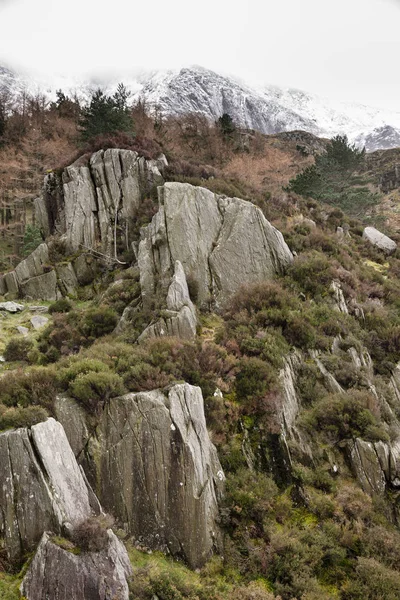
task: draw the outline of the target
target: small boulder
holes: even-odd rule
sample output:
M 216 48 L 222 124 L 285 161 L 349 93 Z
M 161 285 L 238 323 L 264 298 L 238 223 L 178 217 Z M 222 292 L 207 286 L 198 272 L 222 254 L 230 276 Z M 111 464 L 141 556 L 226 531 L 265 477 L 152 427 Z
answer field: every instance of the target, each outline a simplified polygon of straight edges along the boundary
M 8 302 L 1 302 L 0 305 L 0 310 L 6 311 L 10 313 L 14 313 L 21 312 L 24 308 L 24 306 L 15 302 L 11 301 L 6 301 Z
M 387 254 L 391 254 L 395 252 L 397 246 L 396 242 L 378 230 L 373 227 L 366 227 L 363 232 L 363 238 L 369 242 L 373 245 Z
M 29 333 L 29 329 L 27 327 L 21 326 L 19 326 L 16 328 L 19 333 L 26 337 Z
M 34 329 L 37 330 L 43 327 L 48 324 L 49 320 L 48 318 L 41 315 L 34 315 L 30 320 L 31 323 Z
M 122 543 L 111 530 L 108 530 L 108 547 L 98 552 L 88 552 L 76 554 L 65 549 L 54 543 L 48 533 L 44 533 L 34 558 L 20 587 L 21 594 L 28 600 L 39 600 L 47 598 L 56 598 L 60 600 L 106 600 L 110 599 L 129 600 L 129 591 L 127 579 L 132 575 L 132 570 L 126 550 Z

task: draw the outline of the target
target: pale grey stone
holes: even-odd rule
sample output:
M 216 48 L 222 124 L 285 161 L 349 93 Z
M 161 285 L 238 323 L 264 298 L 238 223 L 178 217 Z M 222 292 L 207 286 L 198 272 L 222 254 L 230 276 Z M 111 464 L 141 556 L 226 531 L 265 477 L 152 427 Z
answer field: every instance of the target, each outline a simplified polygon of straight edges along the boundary
M 48 247 L 46 243 L 42 243 L 26 258 L 19 263 L 15 268 L 15 272 L 19 285 L 27 280 L 40 275 L 44 274 L 44 266 L 48 265 L 49 261 Z
M 98 552 L 81 553 L 77 555 L 62 548 L 52 541 L 50 533 L 44 533 L 37 550 L 21 585 L 20 591 L 27 600 L 43 600 L 47 599 L 68 600 L 129 600 L 128 578 L 132 575 L 132 570 L 125 547 L 112 531 L 108 529 L 108 543 L 106 548 Z
M 57 276 L 55 270 L 52 270 L 36 277 L 31 278 L 21 284 L 21 292 L 23 296 L 35 300 L 39 300 L 56 301 L 60 296 L 60 294 L 57 283 Z
M 19 333 L 26 337 L 29 333 L 29 329 L 27 327 L 21 326 L 17 326 L 16 328 Z
M 210 441 L 206 427 L 202 394 L 200 388 L 184 384 L 177 384 L 165 393 L 158 391 L 131 394 L 111 400 L 104 411 L 98 431 L 99 446 L 95 447 L 94 454 L 100 457 L 97 486 L 100 490 L 100 500 L 105 509 L 115 516 L 136 540 L 154 549 L 162 549 L 184 558 L 193 567 L 199 567 L 209 558 L 215 546 L 220 547 L 221 540 L 217 523 L 218 511 L 217 499 L 222 492 L 225 477 L 220 466 L 215 448 Z
M 50 319 L 41 315 L 34 315 L 30 320 L 31 323 L 34 329 L 37 330 L 47 325 Z
M 397 246 L 396 242 L 378 230 L 373 227 L 366 227 L 363 232 L 363 238 L 381 250 L 388 254 L 392 254 L 396 250 Z
M 24 305 L 11 301 L 7 301 L 5 302 L 1 302 L 0 305 L 0 311 L 4 311 L 8 312 L 13 313 L 21 312 L 25 308 Z
M 69 262 L 65 264 L 60 264 L 56 266 L 56 271 L 60 290 L 64 296 L 68 295 L 72 295 L 76 294 L 79 284 L 72 264 Z
M 89 495 L 78 465 L 61 424 L 49 417 L 45 422 L 37 424 L 29 430 L 25 428 L 0 433 L 0 499 L 0 534 L 4 541 L 7 553 L 11 561 L 17 560 L 27 551 L 31 551 L 39 541 L 43 531 L 50 530 L 60 533 L 65 527 L 75 526 L 93 514 L 89 502 Z

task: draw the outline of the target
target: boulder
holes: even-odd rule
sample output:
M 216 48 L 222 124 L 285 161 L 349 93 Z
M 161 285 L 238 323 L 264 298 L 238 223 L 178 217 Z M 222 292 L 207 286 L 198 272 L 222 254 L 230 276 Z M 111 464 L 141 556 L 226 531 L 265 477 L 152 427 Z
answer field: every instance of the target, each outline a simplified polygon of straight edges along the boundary
M 20 287 L 23 296 L 29 298 L 36 300 L 56 301 L 60 296 L 60 294 L 57 283 L 57 276 L 55 270 L 52 270 L 41 275 L 32 278 L 22 283 Z
M 0 462 L 2 466 L 0 470 L 0 534 L 3 538 L 8 556 L 11 561 L 18 561 L 25 552 L 33 550 L 39 541 L 44 531 L 51 530 L 58 533 L 75 526 L 92 515 L 88 490 L 61 424 L 51 418 L 34 426 L 30 430 L 23 428 L 0 433 Z
M 32 327 L 36 330 L 40 329 L 48 324 L 49 320 L 49 318 L 42 315 L 34 315 L 30 320 Z
M 396 242 L 378 230 L 373 227 L 366 227 L 363 232 L 363 238 L 387 254 L 391 254 L 395 252 L 397 246 Z
M 349 441 L 346 447 L 347 455 L 353 471 L 359 482 L 363 490 L 371 495 L 382 495 L 386 489 L 386 483 L 385 474 L 381 466 L 378 454 L 377 454 L 374 443 L 358 439 Z
M 29 332 L 29 329 L 27 327 L 21 326 L 17 326 L 17 328 L 16 328 L 19 333 L 25 337 L 28 336 Z
M 223 306 L 241 285 L 264 281 L 283 271 L 292 261 L 293 257 L 282 236 L 265 218 L 258 207 L 243 200 L 219 196 L 203 188 L 180 183 L 166 183 L 162 188 L 158 188 L 160 208 L 148 227 L 142 229 L 138 253 L 143 302 L 149 302 L 157 289 L 167 294 L 176 261 L 181 262 L 185 274 L 197 287 L 199 305 L 207 304 L 210 299 Z
M 202 394 L 200 388 L 185 384 L 177 384 L 165 393 L 158 390 L 128 395 L 111 400 L 105 410 L 98 428 L 93 454 L 98 457 L 96 488 L 102 504 L 136 540 L 151 548 L 167 551 L 185 560 L 194 568 L 201 567 L 210 556 L 214 548 L 221 548 L 221 542 L 218 524 L 218 498 L 222 492 L 224 477 L 215 448 L 209 438 L 206 427 Z
M 46 243 L 42 243 L 25 259 L 20 262 L 15 268 L 15 273 L 19 284 L 27 280 L 42 274 L 45 272 L 44 268 L 49 262 L 49 258 L 48 247 Z
M 24 309 L 24 305 L 11 301 L 6 301 L 8 302 L 1 302 L 0 305 L 0 311 L 5 311 L 11 313 L 15 313 L 20 312 Z
M 77 289 L 79 284 L 72 264 L 69 261 L 68 263 L 60 264 L 56 266 L 56 271 L 58 280 L 58 284 L 61 292 L 63 296 L 72 295 L 76 294 Z
M 28 600 L 44 600 L 48 599 L 67 600 L 129 600 L 128 578 L 133 574 L 126 549 L 110 529 L 108 535 L 108 546 L 102 551 L 76 554 L 61 547 L 52 540 L 51 534 L 44 533 L 35 555 L 23 580 L 20 590 L 22 595 Z

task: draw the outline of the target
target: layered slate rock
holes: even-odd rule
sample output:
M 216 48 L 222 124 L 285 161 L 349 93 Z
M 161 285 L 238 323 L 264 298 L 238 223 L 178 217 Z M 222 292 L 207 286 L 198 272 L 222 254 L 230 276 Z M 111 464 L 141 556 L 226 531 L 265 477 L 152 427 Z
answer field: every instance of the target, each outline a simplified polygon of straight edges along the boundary
M 387 254 L 391 254 L 395 252 L 397 246 L 396 242 L 378 230 L 373 227 L 366 227 L 363 232 L 363 238 L 373 245 Z
M 102 417 L 93 451 L 100 466 L 97 475 L 97 491 L 103 507 L 117 518 L 122 526 L 137 540 L 151 548 L 164 550 L 182 558 L 195 568 L 204 564 L 214 550 L 220 548 L 220 535 L 217 523 L 218 515 L 217 499 L 222 491 L 224 477 L 215 448 L 209 438 L 205 422 L 203 400 L 200 388 L 179 383 L 164 393 L 158 390 L 135 394 L 130 394 L 111 400 Z
M 21 593 L 28 600 L 46 600 L 50 598 L 60 600 L 128 600 L 129 596 L 128 579 L 132 574 L 130 562 L 125 548 L 112 531 L 108 530 L 108 546 L 103 551 L 83 553 L 77 555 L 62 548 L 52 541 L 51 537 L 48 533 L 44 533 L 34 558 L 21 585 Z
M 24 428 L 3 432 L 0 436 L 0 534 L 4 539 L 6 551 L 11 561 L 16 561 L 26 552 L 35 548 L 45 530 L 59 532 L 74 527 L 89 517 L 92 513 L 88 489 L 61 424 L 50 418 L 46 421 L 33 426 L 30 430 Z
M 141 284 L 144 304 L 150 300 L 158 290 L 167 293 L 176 261 L 181 263 L 186 276 L 195 284 L 198 291 L 198 302 L 202 305 L 214 300 L 218 306 L 225 304 L 241 285 L 263 281 L 283 271 L 292 262 L 293 257 L 280 232 L 267 221 L 258 207 L 244 200 L 219 196 L 203 188 L 180 183 L 166 183 L 159 191 L 159 210 L 148 227 L 143 229 L 138 254 Z
M 197 324 L 196 310 L 190 298 L 186 277 L 182 266 L 180 262 L 176 260 L 175 267 L 175 271 L 166 298 L 166 310 L 163 311 L 163 316 L 148 326 L 139 338 L 139 342 L 150 337 L 172 336 L 179 337 L 182 339 L 195 340 Z
M 162 185 L 163 179 L 159 169 L 161 162 L 142 158 L 135 151 L 115 149 L 100 150 L 92 155 L 88 164 L 83 165 L 78 162 L 64 169 L 60 180 L 52 173 L 46 178 L 42 196 L 34 202 L 37 222 L 46 236 L 52 234 L 65 234 L 68 250 L 74 252 L 83 248 L 98 248 L 107 255 L 113 255 L 115 224 L 119 224 L 118 233 L 128 245 L 132 240 L 132 225 L 141 201 L 150 194 L 154 186 Z

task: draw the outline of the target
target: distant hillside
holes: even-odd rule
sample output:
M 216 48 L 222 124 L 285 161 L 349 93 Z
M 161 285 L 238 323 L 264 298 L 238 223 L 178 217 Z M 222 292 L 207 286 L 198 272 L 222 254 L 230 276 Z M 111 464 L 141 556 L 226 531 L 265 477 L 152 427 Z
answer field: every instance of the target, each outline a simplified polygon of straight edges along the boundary
M 203 115 L 212 120 L 219 118 L 223 113 L 229 113 L 238 126 L 269 134 L 300 129 L 322 137 L 331 137 L 337 134 L 347 134 L 350 140 L 366 146 L 367 151 L 396 147 L 400 142 L 400 113 L 392 112 L 356 104 L 339 103 L 295 89 L 284 89 L 269 85 L 255 89 L 233 78 L 224 76 L 200 67 L 192 67 L 179 70 L 161 71 L 124 78 L 124 82 L 131 91 L 134 99 L 143 98 L 150 107 L 159 109 L 163 115 L 180 116 L 191 113 Z M 76 80 L 66 77 L 50 78 L 46 80 L 37 80 L 32 77 L 22 76 L 0 66 L 0 86 L 11 91 L 25 88 L 31 92 L 42 91 L 50 97 L 54 97 L 55 91 L 60 88 L 69 93 L 76 93 L 84 99 L 99 82 Z M 112 90 L 117 81 L 105 80 L 103 86 Z

